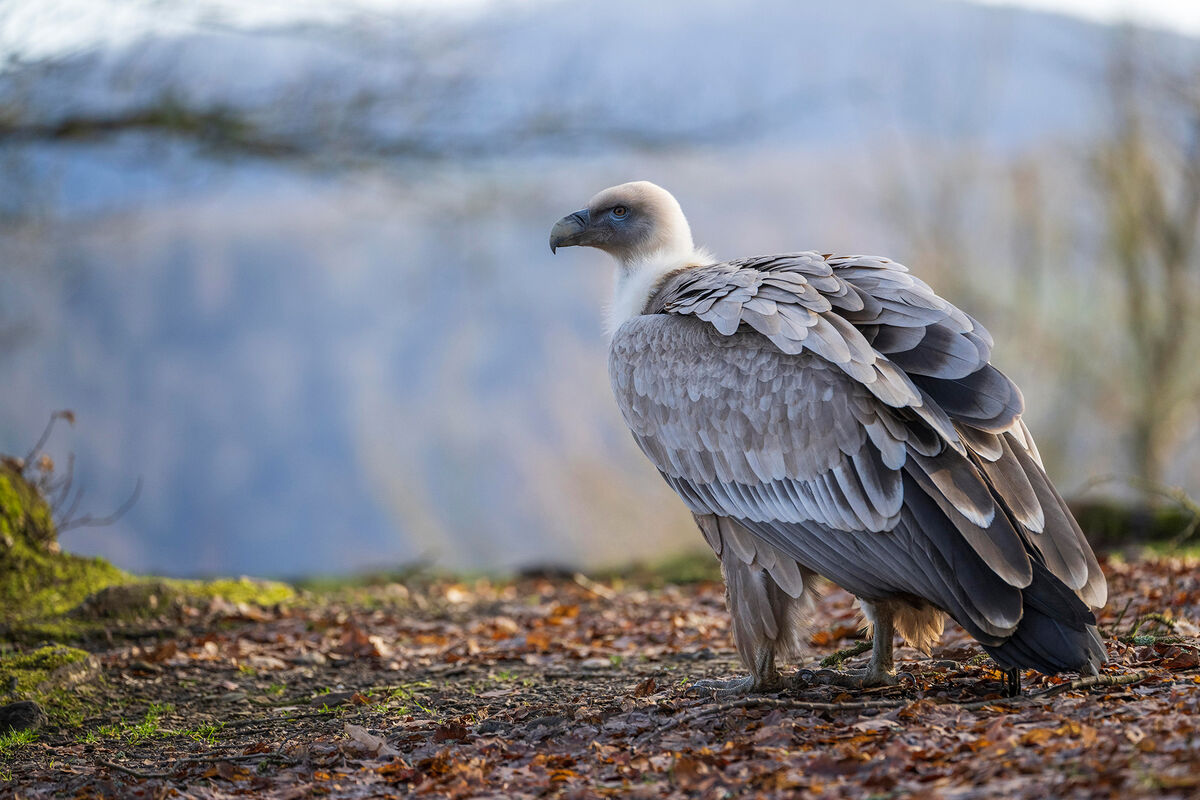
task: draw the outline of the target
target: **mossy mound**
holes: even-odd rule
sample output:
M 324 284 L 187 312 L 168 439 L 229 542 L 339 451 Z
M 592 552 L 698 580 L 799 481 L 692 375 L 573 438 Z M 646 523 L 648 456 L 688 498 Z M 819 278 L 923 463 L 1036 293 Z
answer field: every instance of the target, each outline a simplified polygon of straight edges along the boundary
M 206 606 L 218 597 L 232 604 L 271 606 L 291 599 L 296 595 L 290 585 L 244 578 L 206 581 L 137 577 L 120 570 L 102 558 L 81 557 L 60 551 L 52 512 L 39 489 L 26 478 L 18 461 L 0 457 L 0 637 L 14 642 L 75 641 L 113 632 L 113 626 L 173 616 L 183 606 Z M 135 625 L 143 633 L 146 625 Z
M 37 489 L 26 480 L 17 461 L 0 457 L 0 549 L 0 553 L 24 545 L 51 552 L 55 549 L 56 535 L 51 509 Z
M 4 458 L 0 463 L 0 628 L 8 627 L 21 620 L 44 619 L 60 615 L 77 605 L 90 595 L 112 585 L 131 580 L 130 576 L 100 558 L 85 558 L 59 552 L 53 516 L 50 508 L 36 487 L 29 483 L 15 462 Z
M 0 654 L 0 686 L 6 690 L 4 702 L 27 700 L 37 703 L 55 724 L 77 726 L 85 715 L 94 689 L 89 683 L 99 674 L 99 665 L 96 658 L 84 650 L 58 645 L 47 645 L 25 652 Z
M 77 648 L 55 645 L 47 645 L 28 652 L 8 654 L 0 657 L 0 685 L 19 698 L 39 700 L 48 692 L 54 689 L 76 683 L 93 670 L 94 662 L 89 653 Z

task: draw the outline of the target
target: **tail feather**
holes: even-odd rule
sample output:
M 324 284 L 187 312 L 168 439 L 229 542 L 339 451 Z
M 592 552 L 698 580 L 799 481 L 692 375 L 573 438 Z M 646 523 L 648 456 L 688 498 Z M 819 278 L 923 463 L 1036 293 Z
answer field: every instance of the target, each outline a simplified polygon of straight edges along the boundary
M 1024 613 L 1014 633 L 999 645 L 983 645 L 1001 668 L 1032 668 L 1047 674 L 1070 671 L 1093 674 L 1107 659 L 1105 649 L 1096 629 L 1094 615 L 1084 602 L 1042 564 L 1035 560 L 1033 582 L 1023 591 Z

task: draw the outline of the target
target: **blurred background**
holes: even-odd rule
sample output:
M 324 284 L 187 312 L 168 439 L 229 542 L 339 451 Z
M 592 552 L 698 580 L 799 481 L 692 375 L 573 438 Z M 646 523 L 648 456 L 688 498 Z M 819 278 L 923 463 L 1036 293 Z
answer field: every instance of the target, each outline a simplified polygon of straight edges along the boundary
M 601 315 L 612 280 L 606 258 L 594 251 L 548 252 L 548 228 L 604 186 L 649 178 L 677 195 L 699 241 L 724 258 L 800 249 L 887 255 L 907 264 L 996 335 L 995 362 L 1020 383 L 1048 470 L 1066 496 L 1133 501 L 1200 488 L 1200 10 L 1186 3 L 1112 4 L 1045 0 L 1039 8 L 933 0 L 869 0 L 857 3 L 504 0 L 453 1 L 6 0 L 0 11 L 0 452 L 24 455 L 56 409 L 73 409 L 76 423 L 56 429 L 46 448 L 73 484 L 59 520 L 106 517 L 142 488 L 130 510 L 110 525 L 64 525 L 63 547 L 110 558 L 121 567 L 172 574 L 241 573 L 275 576 L 344 572 L 424 560 L 455 568 L 509 568 L 543 563 L 596 567 L 660 557 L 700 542 L 687 513 L 632 444 L 609 393 Z

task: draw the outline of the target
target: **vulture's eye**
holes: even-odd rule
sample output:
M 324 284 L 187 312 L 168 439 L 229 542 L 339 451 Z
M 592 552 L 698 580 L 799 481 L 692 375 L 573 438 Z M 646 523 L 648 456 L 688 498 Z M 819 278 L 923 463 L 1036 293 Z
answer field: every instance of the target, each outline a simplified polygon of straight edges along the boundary
M 622 219 L 626 217 L 628 213 L 628 209 L 624 206 L 615 206 L 611 211 L 612 216 L 618 219 Z

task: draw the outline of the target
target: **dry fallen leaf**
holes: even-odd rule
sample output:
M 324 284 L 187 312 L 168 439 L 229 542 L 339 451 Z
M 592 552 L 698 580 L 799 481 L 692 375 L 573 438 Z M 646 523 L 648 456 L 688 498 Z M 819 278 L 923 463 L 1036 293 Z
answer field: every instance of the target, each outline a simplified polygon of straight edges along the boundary
M 397 756 L 401 753 L 391 746 L 381 737 L 372 734 L 360 726 L 349 723 L 344 723 L 344 731 L 351 739 L 360 744 L 375 756 Z

